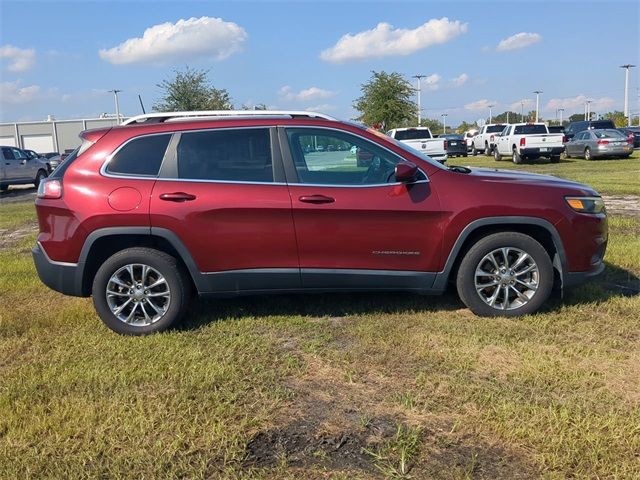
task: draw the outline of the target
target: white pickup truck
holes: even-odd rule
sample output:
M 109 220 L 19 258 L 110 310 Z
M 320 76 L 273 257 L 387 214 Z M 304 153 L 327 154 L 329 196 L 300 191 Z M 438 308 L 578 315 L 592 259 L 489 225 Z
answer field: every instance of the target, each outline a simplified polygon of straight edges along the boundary
M 495 143 L 495 139 L 503 130 L 506 124 L 485 124 L 480 129 L 478 133 L 473 138 L 471 146 L 471 154 L 475 156 L 479 152 L 484 152 L 485 155 L 491 155 Z
M 447 148 L 447 140 L 442 138 L 434 138 L 429 128 L 425 127 L 412 127 L 410 128 L 399 128 L 388 131 L 387 135 L 403 143 L 404 143 L 437 161 L 443 164 L 448 159 Z
M 499 136 L 496 137 L 496 144 L 494 150 L 494 157 L 496 161 L 501 160 L 502 156 L 511 156 L 514 163 L 518 164 L 527 159 L 533 159 L 541 157 L 546 157 L 550 159 L 552 163 L 558 163 L 560 159 L 560 155 L 564 151 L 563 134 L 559 133 L 549 134 L 546 124 L 540 123 L 519 123 L 506 126 Z

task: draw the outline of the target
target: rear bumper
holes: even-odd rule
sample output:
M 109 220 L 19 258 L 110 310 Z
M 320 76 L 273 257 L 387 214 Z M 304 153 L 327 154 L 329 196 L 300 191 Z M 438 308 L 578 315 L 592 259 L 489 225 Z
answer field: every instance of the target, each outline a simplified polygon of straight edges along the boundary
M 42 247 L 38 243 L 32 250 L 32 254 L 35 266 L 39 277 L 42 282 L 50 288 L 66 295 L 77 296 L 83 296 L 82 281 L 82 265 L 62 262 L 57 262 L 49 259 Z
M 592 156 L 597 157 L 617 156 L 624 155 L 629 155 L 633 152 L 633 148 L 630 144 L 626 146 L 614 147 L 608 147 L 606 146 L 601 148 L 593 149 L 592 152 Z
M 564 151 L 565 147 L 564 146 L 560 147 L 545 147 L 523 148 L 520 149 L 520 156 L 551 156 L 560 155 Z M 541 148 L 549 148 L 545 151 L 541 151 Z

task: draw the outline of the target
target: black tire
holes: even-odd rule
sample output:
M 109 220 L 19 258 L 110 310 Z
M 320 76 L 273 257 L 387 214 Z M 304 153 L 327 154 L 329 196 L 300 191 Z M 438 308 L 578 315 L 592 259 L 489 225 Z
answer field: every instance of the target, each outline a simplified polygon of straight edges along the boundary
M 478 151 L 476 149 L 474 145 L 475 144 L 472 144 L 471 153 L 472 156 L 477 156 Z
M 514 164 L 521 164 L 523 160 L 522 156 L 519 154 L 516 147 L 514 147 L 512 153 L 512 160 Z
M 459 267 L 456 282 L 458 294 L 465 305 L 475 314 L 481 316 L 502 316 L 511 317 L 524 315 L 536 312 L 548 299 L 552 291 L 554 280 L 554 274 L 552 265 L 549 255 L 539 242 L 525 234 L 514 232 L 499 232 L 483 238 L 473 245 L 465 255 Z M 494 251 L 504 247 L 518 249 L 528 254 L 538 267 L 538 287 L 527 302 L 512 309 L 503 310 L 501 305 L 491 306 L 484 301 L 476 289 L 475 278 L 476 269 L 480 267 L 485 256 Z M 512 290 L 508 290 L 512 296 L 516 294 Z
M 123 250 L 109 257 L 100 267 L 95 276 L 92 287 L 93 303 L 98 314 L 107 327 L 120 334 L 129 335 L 144 335 L 159 332 L 169 328 L 182 317 L 188 306 L 191 290 L 191 284 L 186 273 L 180 264 L 174 257 L 154 249 L 137 247 Z M 169 289 L 169 295 L 168 306 L 158 319 L 147 325 L 132 325 L 118 318 L 112 311 L 108 303 L 106 290 L 112 275 L 122 268 L 130 264 L 140 264 L 149 266 L 163 276 Z
M 37 189 L 43 179 L 47 178 L 48 174 L 45 170 L 42 169 L 37 171 L 36 177 L 34 180 L 34 184 Z
M 570 159 L 571 157 L 565 150 L 564 155 L 565 159 Z
M 589 147 L 587 147 L 584 152 L 584 156 L 585 160 L 593 160 L 593 158 L 591 155 L 591 151 Z
M 0 185 L 0 191 L 4 192 L 8 190 L 9 186 L 10 185 Z
M 489 156 L 492 154 L 492 150 L 489 145 L 488 142 L 485 142 L 485 144 L 484 155 Z
M 502 159 L 502 157 L 498 151 L 497 146 L 493 151 L 493 156 L 495 161 L 501 161 Z
M 559 163 L 560 161 L 560 155 L 554 155 L 550 157 L 551 164 L 552 163 Z
M 466 158 L 467 156 L 468 158 L 468 154 L 467 153 L 463 153 L 462 156 Z

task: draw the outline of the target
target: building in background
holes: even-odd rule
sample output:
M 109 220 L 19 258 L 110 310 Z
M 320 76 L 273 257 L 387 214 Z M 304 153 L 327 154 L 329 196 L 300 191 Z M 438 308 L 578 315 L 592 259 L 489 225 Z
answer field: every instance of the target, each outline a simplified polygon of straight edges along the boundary
M 51 118 L 45 121 L 29 122 L 0 123 L 0 145 L 9 146 L 32 150 L 38 153 L 58 152 L 63 153 L 75 149 L 80 143 L 79 135 L 83 130 L 113 126 L 117 124 L 116 118 L 112 117 L 68 120 L 55 120 Z

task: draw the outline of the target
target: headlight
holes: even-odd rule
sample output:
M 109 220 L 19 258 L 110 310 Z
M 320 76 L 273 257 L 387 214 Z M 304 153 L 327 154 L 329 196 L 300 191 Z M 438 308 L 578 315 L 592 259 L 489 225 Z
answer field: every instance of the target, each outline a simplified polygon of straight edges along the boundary
M 574 210 L 581 213 L 597 214 L 605 212 L 605 205 L 603 200 L 601 197 L 597 197 L 565 197 L 565 200 L 570 207 Z

